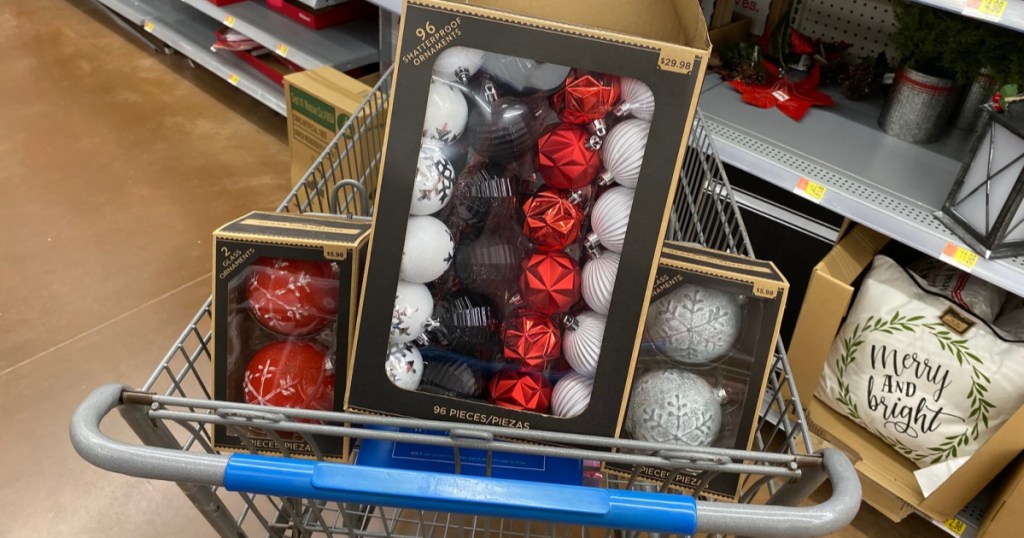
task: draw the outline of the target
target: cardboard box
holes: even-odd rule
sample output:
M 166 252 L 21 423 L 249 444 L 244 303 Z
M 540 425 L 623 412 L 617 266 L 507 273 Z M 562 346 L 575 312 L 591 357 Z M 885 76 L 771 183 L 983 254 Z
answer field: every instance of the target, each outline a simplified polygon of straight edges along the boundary
M 1020 534 L 1021 516 L 1024 512 L 1024 458 L 1018 457 L 1004 472 L 1001 477 L 996 494 L 984 515 L 979 529 L 978 538 L 994 538 L 1014 536 Z
M 353 336 L 360 281 L 370 229 L 369 222 L 328 216 L 254 212 L 227 224 L 214 232 L 213 372 L 215 400 L 331 411 L 341 410 Z M 274 452 L 277 442 L 258 429 L 245 432 L 246 440 L 237 432 L 216 424 L 213 428 L 213 443 L 219 449 L 247 451 L 250 445 L 262 452 Z M 335 437 L 317 438 L 325 457 L 342 460 L 348 459 L 348 441 Z M 296 456 L 315 456 L 310 445 L 300 437 L 281 431 L 282 442 Z M 280 378 L 287 369 L 289 378 L 299 380 L 293 385 Z
M 919 467 L 863 428 L 832 410 L 813 395 L 833 341 L 840 328 L 854 294 L 853 283 L 866 269 L 889 240 L 885 236 L 861 226 L 855 226 L 813 270 L 788 353 L 794 378 L 813 431 L 828 441 L 843 449 L 852 459 L 865 487 L 863 499 L 896 522 L 916 510 L 942 522 L 953 516 L 969 501 L 1024 448 L 1024 410 L 1019 410 L 964 464 L 928 497 L 923 496 L 913 473 Z
M 789 13 L 790 0 L 735 0 L 735 13 L 751 19 L 750 33 L 755 36 L 760 36 L 767 31 L 773 30 L 781 18 Z
M 288 139 L 291 156 L 291 176 L 294 184 L 302 179 L 350 117 L 360 110 L 360 105 L 371 92 L 372 87 L 328 66 L 284 76 L 288 131 Z M 339 163 L 329 163 L 337 166 L 335 173 L 339 179 L 358 179 L 364 176 L 374 156 L 364 151 L 352 151 Z M 372 173 L 364 179 L 369 195 L 373 196 L 376 186 L 376 174 Z M 350 207 L 352 214 L 363 214 L 363 207 Z M 375 126 L 366 126 L 372 130 Z M 374 121 L 384 121 L 379 118 Z
M 707 390 L 720 392 L 726 399 L 721 403 L 720 426 L 711 436 L 701 433 L 695 437 L 692 430 L 677 440 L 669 430 L 645 429 L 643 433 L 631 431 L 631 425 L 651 422 L 633 413 L 643 413 L 639 408 L 628 410 L 624 435 L 647 441 L 674 442 L 748 451 L 753 444 L 777 339 L 788 290 L 788 283 L 773 263 L 681 243 L 666 242 L 663 248 L 649 307 L 633 390 L 637 390 L 649 376 L 653 380 L 670 372 L 684 372 L 702 379 Z M 707 473 L 643 467 L 638 471 L 640 476 L 658 481 L 670 480 L 678 488 L 691 491 L 700 486 Z M 712 477 L 703 491 L 704 495 L 731 501 L 737 500 L 742 479 L 737 473 L 725 473 Z M 698 346 L 700 327 L 708 325 L 722 319 L 715 335 L 729 334 L 730 327 L 736 328 L 731 336 L 715 342 L 715 347 Z M 607 470 L 629 477 L 632 467 L 608 463 Z M 666 402 L 648 401 L 644 409 L 666 409 Z M 697 312 L 690 322 L 679 312 Z M 695 295 L 705 289 L 712 292 Z
M 706 28 L 697 4 L 688 0 L 647 0 L 637 3 L 482 0 L 473 4 L 425 0 L 406 3 L 380 183 L 374 214 L 375 225 L 347 405 L 348 410 L 615 437 L 620 427 L 646 305 L 646 292 L 653 278 L 709 50 Z M 580 279 L 577 267 L 590 224 L 564 248 L 572 255 L 539 249 L 519 254 L 523 225 L 516 214 L 523 198 L 534 196 L 541 180 L 527 171 L 539 137 L 551 131 L 531 127 L 544 110 L 529 103 L 545 103 L 567 78 L 580 73 L 608 74 L 642 80 L 651 90 L 658 110 L 650 124 L 633 123 L 650 132 L 634 192 L 626 186 L 598 191 L 596 177 L 587 180 L 597 194 L 597 205 L 614 191 L 634 201 L 618 214 L 628 216 L 628 230 L 619 246 L 609 239 L 604 245 L 623 249 L 617 272 L 630 278 L 616 278 L 594 386 L 595 397 L 580 415 L 562 418 L 547 414 L 546 393 L 563 372 L 555 359 L 531 372 L 510 360 L 493 359 L 494 375 L 509 376 L 510 383 L 491 383 L 495 393 L 530 375 L 529 406 L 506 400 L 501 406 L 478 399 L 464 399 L 399 389 L 385 376 L 380 362 L 388 353 L 392 324 L 405 315 L 393 307 L 400 275 L 432 286 L 438 304 L 465 288 L 485 296 L 499 324 L 512 318 L 516 298 L 553 319 L 582 309 L 573 292 Z M 501 195 L 503 217 L 488 218 L 495 228 L 516 235 L 493 251 L 486 245 L 469 246 L 478 237 L 496 237 L 456 209 L 440 209 L 441 220 L 418 215 L 415 229 L 409 225 L 422 151 L 442 142 L 450 148 L 464 142 L 480 157 L 465 175 L 441 166 L 453 179 L 452 197 L 482 181 L 505 181 L 514 195 Z M 432 79 L 436 57 L 454 46 L 488 52 L 497 67 L 479 68 L 464 87 Z M 524 58 L 545 63 L 544 71 L 531 69 L 523 85 L 499 76 L 497 69 L 522 62 Z M 530 278 L 541 280 L 565 269 L 565 294 L 531 293 Z M 503 121 L 527 123 L 524 139 L 517 128 L 496 127 L 493 137 L 474 135 L 472 128 Z M 402 271 L 403 258 L 411 268 L 421 260 L 444 267 L 419 280 Z M 493 262 L 496 272 L 479 275 L 478 281 L 493 280 L 493 286 L 474 286 L 466 275 Z M 406 239 L 408 230 L 420 231 L 444 226 L 435 240 Z M 542 72 L 560 70 L 540 92 L 531 88 Z M 484 341 L 500 344 L 500 331 L 490 326 Z M 612 137 L 620 119 L 607 113 Z M 422 248 L 425 242 L 439 247 L 437 252 Z M 481 265 L 470 254 L 479 247 Z M 420 146 L 424 136 L 438 139 Z M 519 393 L 510 389 L 505 395 L 516 399 Z M 465 125 L 468 133 L 454 142 Z
M 751 19 L 738 14 L 734 14 L 733 18 L 730 22 L 712 30 L 708 34 L 715 49 L 719 49 L 746 40 L 749 36 L 750 31 Z
M 713 30 L 727 24 L 732 20 L 735 2 L 735 0 L 701 0 L 701 4 L 702 10 L 705 16 L 705 20 L 709 29 Z

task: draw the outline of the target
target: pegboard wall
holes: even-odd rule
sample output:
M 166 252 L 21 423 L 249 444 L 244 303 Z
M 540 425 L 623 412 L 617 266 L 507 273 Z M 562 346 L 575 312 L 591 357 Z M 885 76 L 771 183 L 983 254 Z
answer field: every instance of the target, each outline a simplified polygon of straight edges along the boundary
M 898 56 L 888 37 L 895 29 L 895 20 L 890 0 L 793 0 L 791 25 L 797 30 L 812 37 L 830 41 L 844 41 L 853 45 L 849 50 L 849 54 L 857 58 L 867 56 L 874 57 L 885 50 L 892 64 Z

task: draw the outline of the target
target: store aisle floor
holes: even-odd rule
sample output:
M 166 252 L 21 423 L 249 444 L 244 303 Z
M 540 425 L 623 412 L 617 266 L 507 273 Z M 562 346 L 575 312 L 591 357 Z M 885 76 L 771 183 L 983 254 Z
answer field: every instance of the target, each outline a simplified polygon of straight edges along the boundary
M 182 56 L 157 54 L 136 43 L 87 0 L 0 1 L 0 69 L 5 75 L 0 89 L 0 265 L 0 416 L 6 417 L 0 461 L 0 506 L 4 506 L 0 537 L 99 536 L 110 537 L 207 536 L 213 533 L 174 484 L 121 477 L 89 466 L 74 453 L 66 433 L 71 412 L 91 389 L 108 382 L 141 385 L 210 291 L 210 232 L 222 223 L 252 209 L 273 209 L 289 188 L 284 119 L 202 69 L 190 69 Z M 904 537 L 929 535 L 935 530 L 919 519 L 893 527 L 878 513 L 866 507 L 855 526 L 840 536 Z M 119 419 L 104 424 L 111 436 L 128 440 L 133 438 Z

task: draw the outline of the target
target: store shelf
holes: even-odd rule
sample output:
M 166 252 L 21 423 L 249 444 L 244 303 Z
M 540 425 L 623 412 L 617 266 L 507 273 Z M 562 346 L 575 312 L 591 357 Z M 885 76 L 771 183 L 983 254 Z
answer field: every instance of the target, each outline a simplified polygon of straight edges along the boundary
M 1020 0 L 1007 0 L 1000 16 L 987 14 L 976 9 L 967 9 L 968 0 L 911 0 L 917 3 L 923 4 L 991 22 L 1017 31 L 1024 32 L 1024 3 Z
M 820 202 L 826 208 L 881 232 L 926 254 L 939 257 L 949 242 L 963 247 L 962 242 L 934 216 L 953 183 L 968 145 L 969 134 L 959 132 L 936 144 L 923 146 L 906 143 L 886 135 L 877 128 L 878 103 L 854 103 L 837 97 L 835 107 L 813 108 L 801 122 L 792 121 L 774 109 L 764 110 L 742 104 L 738 93 L 729 86 L 715 81 L 716 76 L 710 76 L 699 103 L 722 160 L 787 190 L 794 191 L 801 177 L 822 185 L 827 189 Z M 979 259 L 972 273 L 1015 293 L 1024 295 L 1024 257 L 999 260 Z
M 98 0 L 104 5 L 122 17 L 138 26 L 141 26 L 145 17 L 150 13 L 141 6 L 138 1 L 130 0 Z
M 369 2 L 374 4 L 384 9 L 396 14 L 402 14 L 403 0 L 368 0 Z
M 247 1 L 221 7 L 213 4 L 207 0 L 181 0 L 224 26 L 230 26 L 273 51 L 304 68 L 309 69 L 330 65 L 345 71 L 378 62 L 378 26 L 375 18 L 353 22 L 320 30 L 313 30 L 270 9 L 263 2 Z

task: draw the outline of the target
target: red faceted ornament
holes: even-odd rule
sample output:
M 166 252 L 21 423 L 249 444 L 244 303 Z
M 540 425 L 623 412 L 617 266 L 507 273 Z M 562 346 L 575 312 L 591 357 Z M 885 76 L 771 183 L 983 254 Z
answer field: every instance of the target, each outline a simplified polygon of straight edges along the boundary
M 286 336 L 308 336 L 318 332 L 335 319 L 338 309 L 339 281 L 332 263 L 318 261 L 274 258 L 261 258 L 252 267 L 246 283 L 246 298 L 255 319 L 268 330 Z
M 548 316 L 533 312 L 522 312 L 515 315 L 504 324 L 503 331 L 503 345 L 505 358 L 530 368 L 543 371 L 549 362 L 559 357 L 561 352 L 561 333 L 558 327 Z
M 545 413 L 549 410 L 552 388 L 545 376 L 537 371 L 527 370 L 505 370 L 500 372 L 492 378 L 489 384 L 492 402 L 500 406 L 514 409 Z
M 595 120 L 602 120 L 614 106 L 620 97 L 620 89 L 619 78 L 613 75 L 590 73 L 577 71 L 570 74 L 567 78 L 564 88 L 553 96 L 553 105 L 563 121 L 578 124 L 586 124 Z
M 539 250 L 562 250 L 578 240 L 585 217 L 583 211 L 563 194 L 552 190 L 542 190 L 527 200 L 523 206 L 525 217 L 523 228 L 523 232 L 534 244 Z
M 248 363 L 243 383 L 244 398 L 246 403 L 280 407 L 329 411 L 333 409 L 335 376 L 325 350 L 314 342 L 287 340 L 272 343 L 260 349 Z
M 538 169 L 549 187 L 564 190 L 575 190 L 587 186 L 593 181 L 601 167 L 599 148 L 599 140 L 580 126 L 564 123 L 541 135 L 538 141 Z
M 568 311 L 581 297 L 581 276 L 579 267 L 573 259 L 562 252 L 553 251 L 544 253 L 533 253 L 522 262 L 519 283 L 521 298 L 530 308 L 545 314 L 553 314 Z

